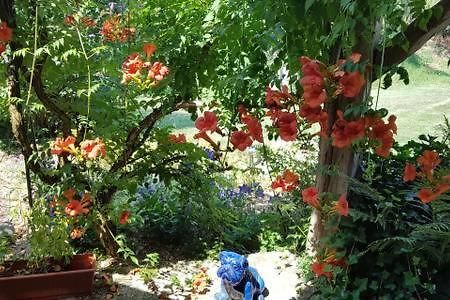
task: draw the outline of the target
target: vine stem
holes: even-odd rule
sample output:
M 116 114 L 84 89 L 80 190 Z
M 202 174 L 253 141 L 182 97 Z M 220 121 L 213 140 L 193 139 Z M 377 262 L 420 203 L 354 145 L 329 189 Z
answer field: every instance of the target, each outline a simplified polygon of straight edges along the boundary
M 264 160 L 268 173 L 271 182 L 273 182 L 274 181 L 272 175 L 271 171 L 271 167 L 269 163 L 267 152 L 267 146 L 265 142 L 265 140 L 263 137 L 262 149 L 263 147 L 263 156 Z
M 32 84 L 34 76 L 34 73 L 36 61 L 37 40 L 38 32 L 38 7 L 36 4 L 35 11 L 35 17 L 34 36 L 34 43 L 33 56 L 31 70 L 31 75 L 30 77 L 28 89 L 26 103 L 26 107 L 28 107 L 29 101 L 31 97 Z
M 379 98 L 381 87 L 381 83 L 382 79 L 383 69 L 385 54 L 385 42 L 384 23 L 384 19 L 381 20 L 382 24 L 381 33 L 383 37 L 382 46 L 382 51 L 380 67 L 378 87 L 377 88 L 377 94 L 375 106 L 375 110 L 377 109 L 378 105 Z
M 384 62 L 385 56 L 385 40 L 384 23 L 384 19 L 382 19 L 381 22 L 381 34 L 383 38 L 382 41 L 382 54 L 381 59 L 379 77 L 378 81 L 379 80 L 377 88 L 377 94 L 375 104 L 375 110 L 377 110 L 378 106 L 379 99 L 381 87 L 381 83 L 382 79 Z M 370 164 L 371 160 L 371 154 L 369 151 L 368 156 L 368 164 Z M 372 175 L 370 175 L 370 180 L 372 180 Z
M 36 58 L 38 29 L 38 5 L 35 5 L 35 12 L 34 33 L 33 56 L 32 60 L 31 71 L 26 101 L 25 110 L 28 109 L 29 103 L 31 97 L 32 85 L 34 74 L 36 62 Z M 24 162 L 27 188 L 28 200 L 30 208 L 33 208 L 33 201 L 32 184 L 30 170 L 28 165 L 28 161 L 29 157 L 24 156 L 25 160 Z M 37 152 L 38 151 L 36 146 L 35 148 Z M 26 123 L 29 124 L 29 122 Z
M 75 26 L 79 40 L 84 57 L 85 57 L 87 70 L 88 74 L 88 83 L 87 98 L 88 102 L 87 107 L 87 119 L 88 119 L 90 114 L 91 96 L 91 73 L 90 69 L 89 58 L 85 49 L 82 37 L 80 32 L 78 26 Z M 85 139 L 87 130 L 87 126 L 84 132 L 83 140 Z

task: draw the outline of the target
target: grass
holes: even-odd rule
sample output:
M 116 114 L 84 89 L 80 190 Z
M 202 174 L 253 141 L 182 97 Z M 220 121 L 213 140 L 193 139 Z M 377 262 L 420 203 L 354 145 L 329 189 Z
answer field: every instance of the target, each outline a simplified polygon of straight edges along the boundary
M 378 104 L 378 108 L 384 107 L 397 116 L 398 133 L 397 139 L 400 143 L 404 143 L 411 139 L 415 139 L 418 135 L 423 134 L 439 135 L 437 128 L 438 124 L 443 124 L 444 120 L 443 115 L 450 116 L 450 70 L 447 66 L 448 59 L 443 55 L 437 55 L 429 44 L 413 55 L 402 64 L 408 71 L 410 79 L 410 84 L 405 86 L 403 82 L 398 81 L 394 81 L 393 86 L 386 90 L 381 90 Z M 376 98 L 378 82 L 373 84 L 372 96 Z
M 191 116 L 189 113 L 181 111 L 177 111 L 165 117 L 158 125 L 158 126 L 163 127 L 173 127 L 176 129 L 186 129 L 193 128 L 194 126 L 194 122 L 195 121 L 191 120 Z

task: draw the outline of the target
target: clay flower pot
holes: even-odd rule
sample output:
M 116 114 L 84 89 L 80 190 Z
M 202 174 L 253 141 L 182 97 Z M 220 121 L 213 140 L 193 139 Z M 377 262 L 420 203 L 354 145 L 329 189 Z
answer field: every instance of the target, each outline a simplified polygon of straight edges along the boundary
M 21 300 L 30 299 L 28 300 L 58 299 L 62 297 L 85 296 L 91 294 L 92 291 L 96 260 L 93 254 L 74 255 L 67 269 L 59 272 L 27 275 L 21 275 L 6 277 L 0 277 L 0 300 Z M 22 261 L 13 263 L 13 269 L 16 264 L 18 269 L 26 264 L 26 262 Z

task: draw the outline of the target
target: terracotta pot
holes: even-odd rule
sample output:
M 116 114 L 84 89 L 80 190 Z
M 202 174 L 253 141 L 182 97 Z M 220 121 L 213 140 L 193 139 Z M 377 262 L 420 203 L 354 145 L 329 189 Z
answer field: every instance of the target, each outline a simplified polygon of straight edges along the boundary
M 67 270 L 58 272 L 40 274 L 26 275 L 22 275 L 6 277 L 0 277 L 0 300 L 27 300 L 59 299 L 63 297 L 84 296 L 91 294 L 92 290 L 95 270 L 95 256 L 92 254 L 74 255 Z M 23 261 L 18 263 L 23 265 Z

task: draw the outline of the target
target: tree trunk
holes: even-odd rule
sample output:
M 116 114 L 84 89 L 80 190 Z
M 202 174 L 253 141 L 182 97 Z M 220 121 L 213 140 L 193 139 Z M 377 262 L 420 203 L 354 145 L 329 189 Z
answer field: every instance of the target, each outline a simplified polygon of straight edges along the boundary
M 331 138 L 321 138 L 319 148 L 319 171 L 316 177 L 316 186 L 319 192 L 319 193 L 328 192 L 340 195 L 341 194 L 346 194 L 348 185 L 345 175 L 351 176 L 353 172 L 354 166 L 357 162 L 355 156 L 351 147 L 342 149 L 331 146 Z M 309 232 L 308 233 L 308 245 L 307 249 L 310 254 L 314 256 L 320 248 L 319 242 L 321 237 L 325 234 L 320 210 L 314 209 L 311 216 Z M 336 118 L 336 113 L 337 107 L 335 103 L 331 103 L 327 105 L 329 114 L 328 123 L 329 129 L 330 131 Z M 340 173 L 339 174 L 333 175 L 329 175 L 331 166 Z
M 346 194 L 348 187 L 347 176 L 354 177 L 360 158 L 356 155 L 351 147 L 343 148 L 337 148 L 332 146 L 331 139 L 322 137 L 319 146 L 319 170 L 316 176 L 316 187 L 320 193 L 326 192 L 338 195 Z M 314 209 L 311 218 L 308 234 L 307 251 L 311 256 L 315 256 L 321 248 L 320 239 L 326 234 L 320 210 Z M 362 54 L 361 61 L 367 61 L 372 62 L 373 49 L 372 48 L 372 41 L 368 41 L 361 35 L 359 43 L 354 47 L 353 52 Z M 328 136 L 331 135 L 332 128 L 337 116 L 336 114 L 337 110 L 343 110 L 341 103 L 338 98 L 337 100 L 326 104 L 325 109 L 328 113 Z M 370 95 L 371 87 L 371 71 L 368 67 L 365 74 L 366 84 L 363 88 L 359 96 L 353 102 L 367 101 L 367 99 Z
M 101 218 L 100 222 L 96 224 L 95 225 L 95 229 L 100 242 L 104 249 L 107 255 L 113 257 L 117 257 L 118 255 L 117 250 L 118 252 L 119 247 L 111 231 L 110 223 L 102 218 Z
M 115 226 L 101 215 L 99 216 L 98 221 L 95 225 L 95 229 L 100 242 L 103 247 L 108 255 L 114 257 L 118 256 L 117 250 L 120 248 L 114 236 L 115 230 Z M 104 207 L 111 202 L 116 189 L 111 187 L 101 191 L 97 195 L 97 202 L 100 207 Z

